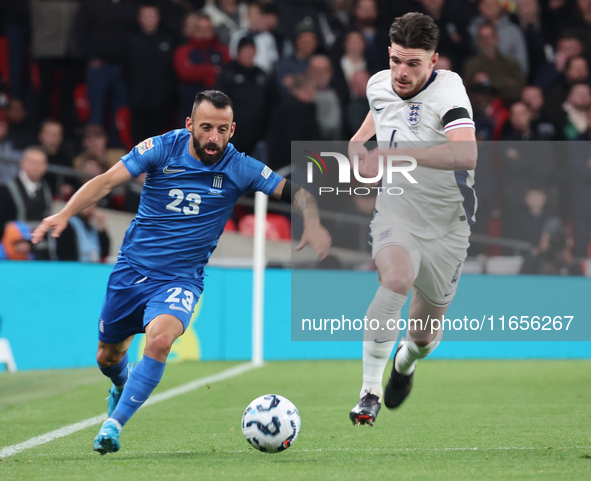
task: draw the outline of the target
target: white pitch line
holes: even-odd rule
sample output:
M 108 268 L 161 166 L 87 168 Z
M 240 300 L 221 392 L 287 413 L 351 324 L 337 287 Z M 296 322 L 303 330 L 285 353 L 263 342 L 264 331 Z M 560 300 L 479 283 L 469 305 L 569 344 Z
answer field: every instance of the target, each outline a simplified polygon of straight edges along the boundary
M 0 449 L 0 459 L 8 457 L 19 453 L 23 451 L 71 434 L 100 423 L 107 419 L 107 414 L 105 413 L 65 427 L 31 438 L 26 441 Z M 151 396 L 143 405 L 142 407 L 155 404 L 197 389 L 206 385 L 230 378 L 262 366 L 251 363 L 246 363 L 228 369 L 216 374 L 192 381 L 185 384 Z
M 583 449 L 591 449 L 591 446 L 565 446 L 551 447 L 547 446 L 531 447 L 518 447 L 520 446 L 506 447 L 452 447 L 430 448 L 326 448 L 300 449 L 294 448 L 292 452 L 384 452 L 420 452 L 443 451 L 477 451 L 522 450 L 554 450 L 552 451 Z M 162 454 L 197 454 L 204 451 L 190 450 L 178 450 L 174 451 L 143 451 L 141 455 Z M 231 450 L 223 451 L 223 454 L 228 454 L 254 452 L 254 448 L 250 448 L 243 450 Z M 83 456 L 92 456 L 96 454 L 86 451 L 67 453 Z M 32 456 L 55 456 L 52 454 L 44 453 L 32 454 Z

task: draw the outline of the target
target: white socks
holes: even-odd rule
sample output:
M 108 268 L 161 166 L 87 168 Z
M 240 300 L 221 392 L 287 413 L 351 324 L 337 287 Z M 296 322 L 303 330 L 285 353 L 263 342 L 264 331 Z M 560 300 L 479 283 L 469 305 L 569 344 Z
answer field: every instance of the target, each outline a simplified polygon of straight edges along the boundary
M 444 331 L 440 328 L 434 340 L 430 342 L 427 346 L 421 347 L 416 344 L 408 334 L 405 340 L 400 341 L 402 345 L 396 356 L 396 363 L 395 368 L 398 373 L 405 375 L 410 375 L 414 370 L 418 359 L 424 358 L 434 351 L 440 342 Z
M 383 393 L 382 383 L 384 371 L 398 336 L 398 330 L 389 330 L 387 324 L 389 319 L 399 320 L 401 309 L 407 300 L 407 296 L 396 293 L 380 285 L 375 296 L 367 311 L 368 327 L 364 334 L 363 353 L 363 383 L 360 395 L 362 397 L 369 392 L 378 396 L 381 400 Z M 380 325 L 374 330 L 369 328 L 371 319 L 377 319 Z

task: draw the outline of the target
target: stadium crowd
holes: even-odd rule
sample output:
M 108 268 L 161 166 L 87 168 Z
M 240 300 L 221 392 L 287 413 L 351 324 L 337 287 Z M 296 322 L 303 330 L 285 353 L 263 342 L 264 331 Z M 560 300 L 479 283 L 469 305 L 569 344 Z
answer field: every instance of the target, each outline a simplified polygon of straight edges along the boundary
M 371 75 L 388 67 L 389 26 L 394 18 L 412 10 L 431 15 L 441 30 L 438 68 L 452 70 L 461 74 L 472 102 L 478 141 L 505 141 L 480 151 L 475 186 L 479 199 L 478 222 L 473 232 L 529 242 L 532 246 L 526 265 L 534 273 L 551 257 L 575 274 L 573 258 L 591 257 L 591 144 L 584 142 L 541 143 L 528 141 L 591 141 L 591 92 L 589 66 L 591 59 L 591 0 L 285 0 L 245 2 L 237 0 L 0 0 L 0 229 L 10 221 L 22 222 L 6 230 L 6 237 L 25 230 L 22 221 L 37 223 L 47 212 L 51 199 L 67 200 L 83 182 L 111 167 L 125 152 L 144 139 L 183 126 L 197 92 L 215 87 L 233 99 L 237 131 L 232 141 L 238 150 L 254 155 L 277 171 L 290 164 L 292 140 L 347 140 L 358 129 L 369 109 L 364 90 Z M 102 206 L 136 212 L 143 181 L 140 177 L 109 197 Z M 76 231 L 87 247 L 106 246 L 92 211 Z M 370 213 L 373 207 L 360 198 L 351 205 L 357 213 Z M 470 254 L 500 254 L 500 250 L 475 244 Z M 46 174 L 47 165 L 76 169 L 62 174 L 57 168 Z

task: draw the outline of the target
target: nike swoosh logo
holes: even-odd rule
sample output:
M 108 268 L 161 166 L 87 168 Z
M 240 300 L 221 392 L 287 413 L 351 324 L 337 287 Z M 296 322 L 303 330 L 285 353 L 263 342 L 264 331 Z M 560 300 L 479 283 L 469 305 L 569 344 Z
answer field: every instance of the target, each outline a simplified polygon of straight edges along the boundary
M 163 168 L 163 173 L 168 174 L 178 173 L 185 172 L 185 169 L 171 169 L 167 166 Z
M 449 293 L 445 293 L 444 296 L 445 297 L 449 296 L 451 293 L 450 291 Z
M 374 339 L 374 342 L 377 343 L 382 343 L 389 342 L 388 340 L 380 341 L 379 341 L 376 339 Z
M 184 312 L 188 314 L 189 312 L 186 310 L 182 308 L 175 305 L 170 305 L 169 308 L 175 310 L 179 310 Z
M 375 111 L 378 112 L 384 109 L 385 107 L 380 108 L 374 107 Z
M 134 396 L 133 396 L 129 399 L 131 399 L 131 401 L 138 403 L 142 403 L 146 400 L 141 401 L 134 398 Z

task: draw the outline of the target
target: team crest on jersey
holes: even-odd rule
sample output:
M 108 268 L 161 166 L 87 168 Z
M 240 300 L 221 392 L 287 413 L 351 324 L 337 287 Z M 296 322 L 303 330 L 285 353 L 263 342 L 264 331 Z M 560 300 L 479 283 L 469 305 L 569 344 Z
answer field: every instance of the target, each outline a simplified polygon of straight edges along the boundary
M 407 119 L 410 125 L 415 125 L 419 123 L 421 118 L 422 104 L 421 102 L 411 102 L 408 108 Z
M 212 185 L 213 189 L 214 188 L 220 189 L 222 187 L 223 179 L 223 175 L 219 174 L 220 175 L 214 175 Z
M 153 148 L 154 146 L 152 138 L 148 138 L 136 146 L 140 155 L 142 155 L 147 151 Z

